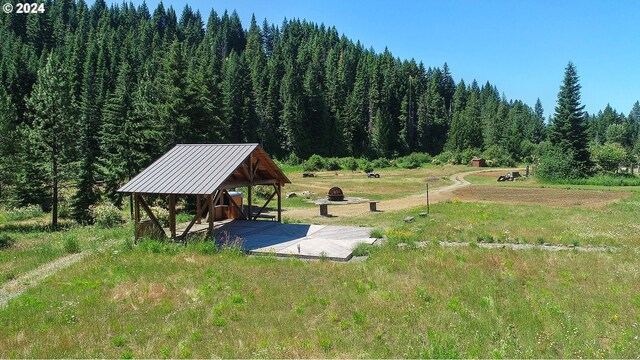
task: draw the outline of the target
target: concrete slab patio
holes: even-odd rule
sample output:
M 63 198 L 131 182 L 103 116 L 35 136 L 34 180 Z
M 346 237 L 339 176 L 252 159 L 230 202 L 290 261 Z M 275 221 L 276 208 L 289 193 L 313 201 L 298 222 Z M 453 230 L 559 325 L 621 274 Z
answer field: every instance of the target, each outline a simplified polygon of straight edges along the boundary
M 244 250 L 252 254 L 272 254 L 278 256 L 289 256 L 301 258 L 316 259 L 324 258 L 339 261 L 348 261 L 352 256 L 353 249 L 360 243 L 372 244 L 377 240 L 370 237 L 371 228 L 361 227 L 297 224 L 285 224 L 267 221 L 249 221 L 235 220 L 216 228 L 216 238 L 232 240 L 240 239 Z

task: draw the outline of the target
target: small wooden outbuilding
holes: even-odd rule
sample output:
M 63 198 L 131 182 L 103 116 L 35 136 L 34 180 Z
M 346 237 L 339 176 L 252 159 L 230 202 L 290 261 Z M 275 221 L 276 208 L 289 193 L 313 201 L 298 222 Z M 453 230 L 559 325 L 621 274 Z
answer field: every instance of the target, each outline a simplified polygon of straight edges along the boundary
M 134 219 L 136 227 L 136 239 L 140 238 L 141 217 L 140 208 L 146 213 L 153 227 L 173 239 L 184 238 L 195 224 L 200 223 L 203 214 L 208 213 L 208 232 L 212 235 L 219 203 L 226 204 L 227 210 L 233 217 L 248 220 L 257 220 L 272 199 L 277 197 L 277 221 L 281 221 L 281 187 L 291 182 L 261 147 L 257 144 L 179 144 L 169 151 L 119 189 L 118 192 L 132 194 L 134 201 Z M 176 200 L 177 196 L 196 196 L 196 215 L 180 235 L 176 232 Z M 169 223 L 167 233 L 151 210 L 144 196 L 160 195 L 168 197 Z M 256 185 L 273 185 L 273 192 L 262 207 L 254 211 L 252 189 Z M 247 187 L 247 212 L 243 211 L 242 204 L 238 204 L 237 197 L 229 194 L 228 189 L 234 189 L 239 187 Z
M 473 157 L 471 161 L 471 166 L 474 167 L 487 167 L 487 165 L 485 159 L 478 157 Z

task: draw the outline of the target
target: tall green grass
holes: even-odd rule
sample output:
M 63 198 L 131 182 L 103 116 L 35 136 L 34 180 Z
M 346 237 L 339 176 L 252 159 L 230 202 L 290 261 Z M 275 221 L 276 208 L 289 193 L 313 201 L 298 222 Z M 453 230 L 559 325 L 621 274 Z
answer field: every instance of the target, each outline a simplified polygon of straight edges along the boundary
M 544 179 L 539 179 L 540 183 L 551 184 L 581 185 L 608 186 L 640 186 L 640 177 L 625 175 L 596 175 L 588 178 L 568 179 L 556 179 L 552 180 Z

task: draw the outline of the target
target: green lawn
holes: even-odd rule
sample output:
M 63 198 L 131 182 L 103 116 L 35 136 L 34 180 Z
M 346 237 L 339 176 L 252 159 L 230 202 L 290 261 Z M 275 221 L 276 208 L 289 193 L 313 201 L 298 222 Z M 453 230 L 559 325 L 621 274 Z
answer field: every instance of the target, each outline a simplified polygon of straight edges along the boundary
M 637 280 L 639 268 L 636 252 L 592 253 L 486 250 L 475 248 L 448 249 L 433 245 L 425 248 L 400 250 L 388 242 L 363 263 L 351 264 L 281 260 L 265 257 L 250 257 L 227 251 L 203 255 L 191 247 L 156 253 L 140 246 L 128 251 L 125 247 L 99 254 L 66 270 L 11 302 L 10 307 L 0 312 L 0 356 L 7 357 L 373 357 L 631 357 L 639 353 L 640 290 Z

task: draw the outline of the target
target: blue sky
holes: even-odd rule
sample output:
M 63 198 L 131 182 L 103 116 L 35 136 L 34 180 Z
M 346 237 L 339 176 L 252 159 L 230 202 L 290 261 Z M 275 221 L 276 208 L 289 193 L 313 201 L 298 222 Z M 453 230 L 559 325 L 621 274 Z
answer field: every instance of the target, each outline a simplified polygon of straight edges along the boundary
M 640 100 L 640 1 L 636 0 L 557 0 L 553 1 L 539 0 L 441 0 L 437 1 L 369 0 L 331 0 L 315 1 L 293 0 L 164 0 L 164 6 L 172 5 L 179 15 L 187 2 L 192 8 L 200 10 L 205 21 L 213 7 L 220 15 L 224 10 L 237 11 L 246 29 L 254 13 L 260 24 L 265 17 L 270 23 L 281 24 L 284 18 L 297 18 L 336 27 L 339 33 L 379 52 L 386 47 L 397 57 L 421 61 L 427 66 L 441 66 L 447 61 L 457 83 L 462 78 L 469 84 L 474 78 L 481 84 L 488 80 L 510 99 L 521 99 L 532 107 L 539 96 L 547 115 L 553 113 L 557 95 L 566 65 L 570 60 L 576 65 L 582 86 L 582 102 L 590 113 L 602 110 L 609 103 L 617 110 L 628 114 L 634 102 Z M 150 0 L 146 2 L 152 11 L 159 1 Z

